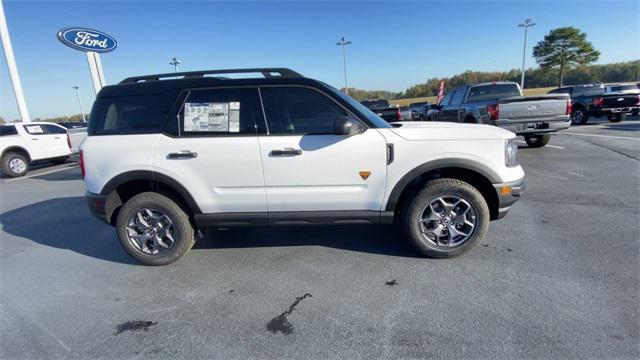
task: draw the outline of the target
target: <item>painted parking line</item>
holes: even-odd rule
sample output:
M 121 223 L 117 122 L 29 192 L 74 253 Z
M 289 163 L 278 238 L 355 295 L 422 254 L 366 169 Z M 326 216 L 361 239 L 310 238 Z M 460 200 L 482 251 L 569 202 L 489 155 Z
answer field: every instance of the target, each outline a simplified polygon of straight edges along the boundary
M 71 164 L 70 166 L 66 166 L 61 168 L 57 168 L 52 170 L 39 173 L 36 173 L 21 177 L 4 180 L 3 182 L 6 183 L 22 180 L 40 176 L 59 172 L 71 169 L 77 166 L 79 166 L 79 164 Z
M 631 140 L 640 141 L 640 137 L 630 137 L 614 136 L 608 135 L 590 134 L 567 132 L 564 131 L 559 134 L 568 135 L 584 136 L 591 137 L 598 137 L 607 138 L 618 139 Z
M 565 149 L 565 147 L 561 146 L 547 144 L 547 145 L 544 146 L 547 147 L 559 149 Z M 517 140 L 516 141 L 516 142 L 524 144 L 526 144 L 526 142 L 525 141 Z

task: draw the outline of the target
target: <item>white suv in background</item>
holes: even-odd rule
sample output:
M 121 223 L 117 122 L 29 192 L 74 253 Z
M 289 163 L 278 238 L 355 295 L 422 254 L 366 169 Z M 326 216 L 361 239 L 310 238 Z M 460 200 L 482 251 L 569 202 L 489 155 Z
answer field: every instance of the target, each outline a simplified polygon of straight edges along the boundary
M 103 88 L 93 106 L 87 137 L 79 149 L 89 208 L 94 215 L 115 227 L 121 244 L 130 255 L 144 264 L 161 265 L 175 261 L 192 248 L 198 229 L 256 225 L 348 224 L 397 224 L 419 252 L 427 256 L 442 258 L 456 256 L 478 244 L 488 230 L 489 221 L 503 217 L 519 197 L 524 188 L 524 173 L 516 160 L 515 134 L 497 127 L 469 124 L 400 122 L 391 126 L 356 101 L 322 82 L 306 78 L 290 69 L 264 69 L 219 70 L 151 75 L 125 79 L 120 84 Z M 226 78 L 226 73 L 258 74 L 258 77 Z
M 10 177 L 17 177 L 25 175 L 29 168 L 30 163 L 36 161 L 47 160 L 54 163 L 63 163 L 68 159 L 71 154 L 71 145 L 67 130 L 65 127 L 56 124 L 44 122 L 31 122 L 27 123 L 19 123 L 4 125 L 0 126 L 0 167 L 4 175 Z

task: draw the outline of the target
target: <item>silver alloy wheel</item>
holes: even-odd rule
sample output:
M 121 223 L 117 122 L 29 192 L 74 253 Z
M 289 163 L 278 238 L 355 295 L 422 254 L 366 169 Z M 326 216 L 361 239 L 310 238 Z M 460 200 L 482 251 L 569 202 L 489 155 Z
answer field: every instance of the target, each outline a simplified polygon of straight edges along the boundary
M 572 122 L 575 124 L 579 124 L 581 123 L 584 116 L 583 110 L 577 109 L 574 113 L 572 117 Z
M 9 167 L 14 173 L 19 174 L 25 171 L 26 169 L 26 164 L 22 159 L 18 158 L 14 158 L 9 161 Z
M 128 240 L 134 247 L 145 254 L 156 255 L 167 251 L 175 244 L 174 235 L 173 224 L 170 218 L 166 215 L 156 210 L 144 208 L 134 213 L 129 219 L 126 229 Z
M 429 204 L 422 212 L 418 222 L 423 238 L 434 245 L 442 247 L 454 247 L 459 246 L 466 242 L 471 236 L 477 224 L 477 217 L 475 208 L 467 201 L 457 196 L 451 195 L 445 195 L 432 200 Z

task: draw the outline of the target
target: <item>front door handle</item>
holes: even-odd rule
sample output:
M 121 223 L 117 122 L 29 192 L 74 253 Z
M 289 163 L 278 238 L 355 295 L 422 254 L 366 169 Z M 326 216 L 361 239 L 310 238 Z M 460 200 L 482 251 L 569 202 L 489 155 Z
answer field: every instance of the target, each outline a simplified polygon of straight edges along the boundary
M 196 158 L 198 154 L 196 153 L 198 152 L 192 152 L 189 150 L 181 150 L 181 151 L 170 153 L 167 156 L 168 159 L 183 159 Z
M 283 148 L 285 149 L 272 150 L 271 153 L 272 156 L 298 156 L 302 154 L 302 150 L 298 149 L 288 148 Z

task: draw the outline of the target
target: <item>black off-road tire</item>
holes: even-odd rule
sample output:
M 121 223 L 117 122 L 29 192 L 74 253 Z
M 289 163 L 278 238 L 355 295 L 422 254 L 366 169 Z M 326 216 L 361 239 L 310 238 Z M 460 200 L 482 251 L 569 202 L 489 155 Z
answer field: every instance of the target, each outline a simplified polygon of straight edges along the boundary
M 28 172 L 29 168 L 29 160 L 23 155 L 19 153 L 13 152 L 7 152 L 0 160 L 0 168 L 3 175 L 12 178 L 24 176 Z M 18 161 L 22 162 L 23 166 L 23 171 L 18 171 L 14 170 L 10 165 L 12 161 Z
M 589 119 L 590 115 L 584 108 L 580 107 L 577 107 L 573 109 L 571 116 L 571 121 L 573 125 L 583 125 L 587 123 Z
M 547 134 L 542 134 L 544 135 L 528 135 L 524 136 L 525 141 L 530 148 L 539 148 L 544 146 L 549 142 L 551 135 Z
M 626 117 L 626 114 L 620 113 L 618 114 L 612 114 L 607 117 L 609 122 L 615 123 L 623 121 Z
M 54 158 L 49 160 L 51 163 L 56 164 L 56 165 L 65 163 L 69 158 L 69 156 L 64 156 L 62 157 Z
M 480 192 L 470 184 L 457 179 L 445 178 L 429 180 L 418 194 L 405 204 L 399 224 L 408 239 L 415 249 L 422 255 L 433 258 L 449 258 L 458 256 L 476 247 L 485 236 L 489 228 L 490 212 L 486 201 Z M 454 247 L 438 246 L 428 241 L 422 233 L 419 221 L 424 210 L 436 198 L 449 195 L 462 198 L 472 205 L 476 213 L 477 222 L 470 237 L 463 243 Z
M 129 255 L 140 262 L 145 265 L 155 266 L 166 265 L 174 262 L 186 254 L 193 247 L 195 240 L 195 231 L 190 218 L 186 211 L 175 201 L 169 197 L 159 193 L 151 192 L 145 192 L 134 196 L 125 203 L 119 211 L 116 223 L 116 230 L 121 244 Z M 129 240 L 126 228 L 130 217 L 145 208 L 154 209 L 164 214 L 172 221 L 174 244 L 166 252 L 159 254 L 146 254 L 134 246 Z

